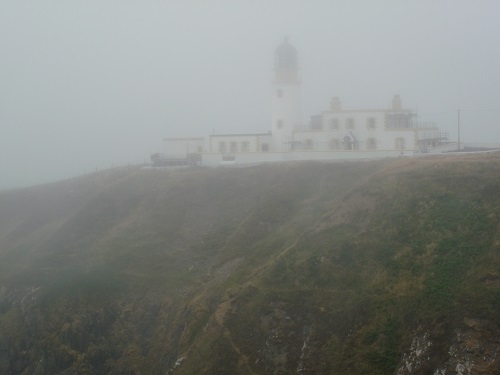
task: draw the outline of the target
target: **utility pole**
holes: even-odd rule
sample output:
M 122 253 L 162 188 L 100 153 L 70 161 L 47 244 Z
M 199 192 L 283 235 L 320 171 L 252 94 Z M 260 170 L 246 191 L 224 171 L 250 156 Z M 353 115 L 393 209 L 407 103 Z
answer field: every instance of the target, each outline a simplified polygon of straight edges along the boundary
M 458 131 L 458 151 L 460 151 L 460 111 L 458 108 L 457 113 L 458 116 L 457 117 L 458 123 L 457 121 Z

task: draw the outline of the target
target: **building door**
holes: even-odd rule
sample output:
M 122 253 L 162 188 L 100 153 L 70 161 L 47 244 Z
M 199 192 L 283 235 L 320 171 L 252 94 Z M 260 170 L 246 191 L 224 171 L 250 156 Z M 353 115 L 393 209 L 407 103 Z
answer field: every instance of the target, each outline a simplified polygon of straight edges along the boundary
M 352 142 L 350 137 L 349 136 L 345 136 L 343 139 L 343 149 L 346 150 L 352 150 Z

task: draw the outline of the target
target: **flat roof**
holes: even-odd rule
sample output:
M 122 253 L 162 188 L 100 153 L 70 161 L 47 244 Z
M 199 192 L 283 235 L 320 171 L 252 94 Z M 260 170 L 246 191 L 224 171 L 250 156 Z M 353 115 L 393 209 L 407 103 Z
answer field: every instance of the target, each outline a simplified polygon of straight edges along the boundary
M 193 141 L 204 140 L 204 138 L 202 137 L 188 137 L 184 138 L 165 138 L 162 140 L 167 141 Z
M 269 136 L 273 135 L 269 132 L 267 133 L 263 133 L 245 134 L 213 134 L 209 136 L 211 137 L 233 137 L 252 136 Z
M 394 110 L 392 109 L 382 109 L 378 108 L 380 109 L 352 109 L 330 110 L 325 110 L 321 112 L 322 114 L 331 113 L 363 113 L 378 112 L 378 113 L 382 112 L 403 113 L 413 113 L 416 111 L 409 109 Z

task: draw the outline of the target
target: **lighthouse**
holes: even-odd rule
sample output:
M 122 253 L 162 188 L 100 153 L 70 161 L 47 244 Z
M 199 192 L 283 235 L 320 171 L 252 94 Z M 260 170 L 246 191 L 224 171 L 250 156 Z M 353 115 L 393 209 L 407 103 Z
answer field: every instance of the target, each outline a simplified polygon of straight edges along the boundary
M 272 98 L 272 132 L 273 136 L 274 150 L 278 152 L 292 151 L 294 142 L 293 136 L 294 130 L 300 128 L 302 124 L 301 115 L 301 84 L 298 75 L 297 51 L 286 39 L 275 50 L 273 91 Z

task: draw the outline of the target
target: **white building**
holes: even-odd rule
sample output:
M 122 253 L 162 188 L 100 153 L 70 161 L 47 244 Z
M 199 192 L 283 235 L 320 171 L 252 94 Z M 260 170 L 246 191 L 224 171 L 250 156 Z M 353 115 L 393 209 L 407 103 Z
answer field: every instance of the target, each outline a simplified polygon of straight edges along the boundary
M 153 165 L 188 165 L 193 164 L 212 165 L 289 160 L 315 160 L 367 158 L 397 156 L 431 152 L 442 152 L 455 149 L 457 144 L 446 142 L 446 135 L 441 133 L 435 124 L 418 122 L 415 111 L 403 108 L 400 95 L 394 95 L 391 108 L 381 109 L 343 109 L 339 98 L 333 98 L 329 109 L 311 117 L 309 124 L 303 125 L 301 113 L 301 85 L 298 72 L 297 50 L 285 39 L 275 50 L 275 78 L 273 83 L 271 128 L 268 133 L 248 134 L 214 134 L 206 138 L 164 138 L 164 153 L 152 155 Z

